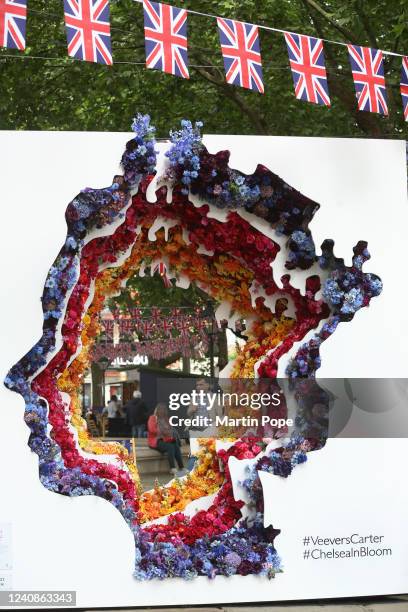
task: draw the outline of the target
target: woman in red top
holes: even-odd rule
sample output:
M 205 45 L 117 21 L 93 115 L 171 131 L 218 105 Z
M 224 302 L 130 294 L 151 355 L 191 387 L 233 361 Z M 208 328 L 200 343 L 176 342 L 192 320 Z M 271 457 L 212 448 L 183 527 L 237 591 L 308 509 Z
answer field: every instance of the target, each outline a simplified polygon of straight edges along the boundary
M 166 453 L 169 463 L 170 469 L 170 473 L 176 474 L 177 470 L 176 465 L 176 461 L 180 470 L 184 470 L 184 466 L 179 443 L 177 435 L 169 424 L 167 406 L 163 403 L 159 403 L 156 407 L 154 413 L 149 418 L 147 424 L 148 434 L 147 438 L 149 447 L 162 453 Z

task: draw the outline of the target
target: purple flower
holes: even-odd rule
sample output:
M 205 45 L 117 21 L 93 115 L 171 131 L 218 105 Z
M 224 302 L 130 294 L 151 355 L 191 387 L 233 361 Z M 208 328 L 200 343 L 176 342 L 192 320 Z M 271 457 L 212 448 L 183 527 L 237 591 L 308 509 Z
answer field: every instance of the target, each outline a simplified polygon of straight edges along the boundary
M 224 558 L 225 563 L 226 563 L 235 567 L 239 566 L 242 560 L 240 556 L 237 553 L 233 552 L 229 552 Z

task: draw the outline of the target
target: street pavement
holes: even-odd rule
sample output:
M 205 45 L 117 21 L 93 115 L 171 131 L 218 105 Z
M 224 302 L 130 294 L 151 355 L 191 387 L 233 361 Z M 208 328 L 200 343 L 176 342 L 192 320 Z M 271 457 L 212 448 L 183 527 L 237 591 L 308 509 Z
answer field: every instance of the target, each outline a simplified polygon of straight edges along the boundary
M 385 597 L 332 600 L 290 603 L 284 602 L 274 603 L 248 604 L 242 604 L 211 606 L 176 607 L 156 608 L 151 607 L 147 608 L 135 608 L 115 609 L 115 612 L 144 612 L 142 611 L 151 612 L 408 612 L 408 595 L 402 595 L 398 596 L 389 596 Z M 91 612 L 102 612 L 104 611 L 93 610 Z

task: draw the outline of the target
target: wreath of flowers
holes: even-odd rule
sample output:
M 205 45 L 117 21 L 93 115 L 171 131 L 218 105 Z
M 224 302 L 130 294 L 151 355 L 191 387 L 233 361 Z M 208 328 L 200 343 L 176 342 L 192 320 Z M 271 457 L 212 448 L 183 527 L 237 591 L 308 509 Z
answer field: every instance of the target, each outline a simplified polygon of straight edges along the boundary
M 158 258 L 165 258 L 174 277 L 186 277 L 219 301 L 228 301 L 235 312 L 250 321 L 247 341 L 234 362 L 231 378 L 244 378 L 257 377 L 276 378 L 279 359 L 315 329 L 313 338 L 301 345 L 286 369 L 296 394 L 306 385 L 320 405 L 326 401 L 314 378 L 320 363 L 320 346 L 342 322 L 348 322 L 383 289 L 380 278 L 361 269 L 369 257 L 366 243 L 358 242 L 350 268 L 333 255 L 333 241 L 326 240 L 318 257 L 308 224 L 319 207 L 260 164 L 250 176 L 229 167 L 229 151 L 210 155 L 201 140 L 201 124 L 183 120 L 180 131 L 172 132 L 165 179 L 173 187 L 172 202 L 167 203 L 167 186 L 160 187 L 152 204 L 145 196 L 156 170 L 155 131 L 148 116 L 138 115 L 132 126 L 136 136 L 127 144 L 122 160 L 123 175 L 114 177 L 112 185 L 105 189 L 85 189 L 67 206 L 66 217 L 68 230 L 66 240 L 49 271 L 42 296 L 43 334 L 38 343 L 11 369 L 5 381 L 6 387 L 21 394 L 25 402 L 25 420 L 30 429 L 29 448 L 38 455 L 40 480 L 47 489 L 69 496 L 97 495 L 111 502 L 121 513 L 134 534 L 136 550 L 135 575 L 138 579 L 255 574 L 272 578 L 282 567 L 273 542 L 279 530 L 264 526 L 262 489 L 258 472 L 265 471 L 287 478 L 296 466 L 306 461 L 308 452 L 322 447 L 327 432 L 309 419 L 309 406 L 299 406 L 297 433 L 270 453 L 266 439 L 236 439 L 227 450 L 217 450 L 215 439 L 202 439 L 195 469 L 187 477 L 143 493 L 137 470 L 124 445 L 92 439 L 82 418 L 78 390 L 92 358 L 92 350 L 100 330 L 99 315 L 107 296 L 115 296 L 129 277 Z M 308 277 L 304 294 L 290 284 L 290 273 L 284 276 L 280 287 L 274 280 L 272 268 L 280 244 L 256 229 L 239 214 L 241 209 L 263 218 L 278 235 L 287 237 L 287 270 L 306 270 L 318 262 L 322 275 Z M 253 461 L 241 486 L 247 497 L 246 519 L 241 512 L 244 502 L 234 499 L 229 463 L 231 457 Z M 149 240 L 149 230 L 158 216 L 172 222 L 167 239 L 163 230 L 157 231 L 155 241 Z M 252 287 L 262 287 L 266 296 L 278 296 L 273 309 L 260 296 L 253 302 Z M 208 508 L 191 515 L 186 510 L 193 501 L 206 496 Z M 210 217 L 211 206 L 228 210 L 225 222 Z M 288 298 L 293 302 L 295 315 L 286 315 Z M 201 206 L 190 202 L 191 194 L 201 199 Z M 322 298 L 315 297 L 322 288 Z

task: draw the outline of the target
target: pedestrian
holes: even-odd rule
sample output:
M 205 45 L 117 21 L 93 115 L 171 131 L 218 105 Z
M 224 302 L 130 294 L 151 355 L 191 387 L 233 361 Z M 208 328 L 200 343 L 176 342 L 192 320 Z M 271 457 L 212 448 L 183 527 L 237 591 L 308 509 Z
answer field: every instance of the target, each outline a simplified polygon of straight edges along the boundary
M 124 408 L 125 412 L 126 423 L 130 426 L 132 434 L 132 438 L 143 438 L 146 431 L 147 413 L 147 408 L 142 398 L 139 390 L 133 391 L 133 396 L 131 400 L 125 404 Z
M 118 413 L 120 417 L 120 406 L 117 395 L 112 395 L 110 400 L 103 410 L 103 414 L 107 414 L 108 419 L 113 419 L 118 417 Z

